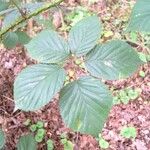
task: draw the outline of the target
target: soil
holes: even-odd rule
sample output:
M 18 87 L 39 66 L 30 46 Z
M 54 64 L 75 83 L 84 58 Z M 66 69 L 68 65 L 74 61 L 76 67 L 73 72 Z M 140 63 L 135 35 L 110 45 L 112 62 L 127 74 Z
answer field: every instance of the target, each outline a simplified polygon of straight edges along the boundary
M 33 60 L 32 61 L 23 47 L 19 46 L 14 49 L 9 50 L 1 46 L 0 49 L 0 123 L 3 129 L 6 134 L 7 139 L 6 143 L 5 150 L 15 150 L 19 137 L 22 135 L 29 133 L 29 129 L 23 124 L 27 119 L 31 119 L 33 123 L 39 120 L 41 120 L 45 122 L 44 128 L 45 126 L 46 132 L 45 141 L 49 138 L 54 141 L 55 150 L 63 150 L 63 146 L 60 141 L 60 135 L 65 132 L 70 140 L 75 144 L 74 149 L 77 150 L 98 150 L 100 149 L 97 141 L 92 136 L 75 133 L 66 127 L 62 120 L 59 112 L 58 103 L 58 96 L 55 97 L 54 100 L 38 111 L 34 112 L 26 112 L 18 111 L 14 112 L 13 87 L 13 83 L 15 78 L 20 71 L 25 67 L 30 64 L 36 63 Z M 140 96 L 135 100 L 128 103 L 127 105 L 121 104 L 113 106 L 108 119 L 102 132 L 103 138 L 108 141 L 110 146 L 108 150 L 150 150 L 150 86 L 150 64 L 146 63 L 131 77 L 127 79 L 123 80 L 115 81 L 107 81 L 106 84 L 111 88 L 112 86 L 115 90 L 119 90 L 127 87 L 140 88 L 141 92 Z M 104 24 L 104 29 L 111 30 L 115 34 L 109 37 L 102 37 L 102 42 L 106 41 L 110 39 L 122 36 L 122 30 L 126 24 L 125 17 L 128 16 L 131 11 L 131 7 L 126 0 L 110 1 L 106 2 L 102 0 L 99 0 L 99 2 L 89 6 L 89 10 L 97 12 L 101 18 L 101 19 Z M 125 126 L 132 126 L 136 127 L 137 131 L 137 136 L 134 140 L 132 139 L 124 139 L 120 134 L 120 130 Z M 39 150 L 45 150 L 46 148 L 45 142 L 43 142 L 37 146 Z M 78 2 L 72 1 L 72 3 L 67 3 L 68 7 L 75 7 L 80 4 Z M 140 46 L 136 45 L 137 51 L 141 51 L 145 53 L 145 49 Z M 142 70 L 145 72 L 145 77 L 143 78 L 139 76 L 139 71 Z M 118 17 L 120 22 L 117 26 L 114 22 Z M 111 16 L 108 20 L 104 20 L 108 14 L 108 11 Z M 83 1 L 81 4 L 85 6 L 87 5 L 87 1 Z

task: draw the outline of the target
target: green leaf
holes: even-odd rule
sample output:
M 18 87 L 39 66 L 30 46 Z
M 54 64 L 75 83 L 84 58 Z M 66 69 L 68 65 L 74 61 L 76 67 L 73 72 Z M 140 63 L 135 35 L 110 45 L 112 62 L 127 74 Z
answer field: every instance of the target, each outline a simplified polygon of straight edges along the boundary
M 38 129 L 37 134 L 40 136 L 44 136 L 46 132 L 45 129 L 41 128 L 43 129 Z
M 55 31 L 49 30 L 45 30 L 40 33 L 27 44 L 26 47 L 29 53 L 32 58 L 38 60 L 39 62 L 48 63 L 58 63 L 66 59 L 69 55 L 70 54 L 68 45 L 63 38 L 58 35 Z
M 71 22 L 70 25 L 71 26 L 73 26 L 78 22 L 84 18 L 92 15 L 92 13 L 86 8 L 82 6 L 78 6 L 74 8 L 71 12 L 66 15 L 65 19 L 69 22 Z
M 121 103 L 120 99 L 118 99 L 120 98 L 116 96 L 114 97 L 113 98 L 113 105 L 116 105 Z
M 138 36 L 136 32 L 131 32 L 130 35 L 132 41 L 135 42 L 137 41 Z
M 92 17 L 88 17 L 78 22 L 71 30 L 69 34 L 69 43 L 71 50 L 72 53 L 78 55 L 76 56 L 81 56 L 86 54 L 95 46 L 97 41 L 100 36 L 101 28 L 102 28 L 99 20 L 97 16 L 90 16 Z
M 23 45 L 28 43 L 31 39 L 25 32 L 21 31 L 16 31 L 15 33 L 17 34 L 18 38 L 18 44 L 22 44 Z
M 48 139 L 46 143 L 47 143 L 47 150 L 53 150 L 54 148 L 54 144 L 52 140 L 50 139 Z
M 0 128 L 0 149 L 2 149 L 4 147 L 5 143 L 5 137 L 4 133 Z
M 30 134 L 23 136 L 20 138 L 18 143 L 17 144 L 17 150 L 36 150 L 37 148 L 37 144 L 33 136 L 31 135 L 33 134 Z
M 99 80 L 89 76 L 85 77 L 83 77 L 73 82 L 68 84 L 61 90 L 60 95 L 60 100 L 59 104 L 60 108 L 60 112 L 64 121 L 67 125 L 69 127 L 76 131 L 78 131 L 82 133 L 90 134 L 94 136 L 98 136 L 99 131 L 102 130 L 104 124 L 108 116 L 108 114 L 112 105 L 112 97 L 109 91 L 105 86 L 104 84 L 99 81 Z
M 109 148 L 109 144 L 106 140 L 102 139 L 99 140 L 99 145 L 102 149 L 106 149 Z
M 136 89 L 128 89 L 128 92 L 127 90 L 129 98 L 133 100 L 137 98 L 138 98 L 139 94 L 139 91 Z
M 138 52 L 139 57 L 143 62 L 147 63 L 147 55 L 142 52 Z
M 32 124 L 30 127 L 30 129 L 33 133 L 34 132 L 38 129 L 37 128 L 36 124 Z
M 35 137 L 36 142 L 40 143 L 41 142 L 42 142 L 44 137 L 45 136 L 41 135 L 36 134 Z
M 71 141 L 67 140 L 67 141 L 64 145 L 64 150 L 73 150 L 74 145 L 73 144 Z
M 3 21 L 2 26 L 3 29 L 10 27 L 11 25 L 12 24 L 17 21 L 18 18 L 22 16 L 21 15 L 20 12 L 16 9 L 11 10 L 8 14 L 7 13 Z
M 119 94 L 120 99 L 122 97 L 126 97 L 127 96 L 127 92 L 125 90 L 121 90 L 120 89 Z
M 15 109 L 21 109 L 25 111 L 33 111 L 38 109 L 42 107 L 47 104 L 60 89 L 62 88 L 64 80 L 65 80 L 65 71 L 57 65 L 39 64 L 35 65 L 33 65 L 28 67 L 21 72 L 16 79 L 14 85 L 14 93 L 15 105 Z
M 0 0 L 0 12 L 8 8 L 9 7 L 9 3 L 5 2 L 2 0 Z
M 120 99 L 123 104 L 128 104 L 130 99 L 128 96 L 123 96 L 125 97 L 121 97 Z
M 150 32 L 150 4 L 149 0 L 137 0 L 137 1 L 132 11 L 132 12 L 129 24 L 127 30 L 128 31 L 137 31 L 146 32 Z
M 4 37 L 3 43 L 6 48 L 14 48 L 16 45 L 18 41 L 18 37 L 16 33 L 12 32 L 8 32 Z
M 131 76 L 138 68 L 141 63 L 141 61 L 138 56 L 138 55 L 131 46 L 130 46 L 126 43 L 122 41 L 116 40 L 108 42 L 105 44 L 97 45 L 96 48 L 91 51 L 87 56 L 85 65 L 86 65 L 88 71 L 94 76 L 99 78 L 100 77 L 101 77 L 108 80 L 114 80 Z
M 126 138 L 135 138 L 137 134 L 136 128 L 134 127 L 123 127 L 120 132 L 121 135 Z
M 139 74 L 143 79 L 145 76 L 145 72 L 141 70 L 139 73 Z
M 44 122 L 42 121 L 38 121 L 36 124 L 37 127 L 39 128 L 43 128 L 44 126 Z

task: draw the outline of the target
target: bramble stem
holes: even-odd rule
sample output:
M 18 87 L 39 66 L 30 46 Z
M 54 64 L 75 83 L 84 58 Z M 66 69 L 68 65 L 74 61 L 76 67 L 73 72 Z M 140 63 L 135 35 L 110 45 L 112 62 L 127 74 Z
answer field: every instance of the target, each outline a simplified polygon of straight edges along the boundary
M 36 16 L 41 13 L 53 7 L 55 7 L 59 5 L 60 3 L 64 1 L 65 0 L 55 0 L 55 1 L 48 4 L 44 4 L 46 5 L 44 6 L 41 8 L 40 8 L 32 13 L 31 14 L 27 14 L 26 17 L 22 17 L 22 16 L 8 27 L 9 28 L 4 28 L 0 33 L 0 37 L 2 40 L 2 36 L 8 32 L 9 31 L 13 29 L 20 24 L 26 21 L 27 20 L 28 20 L 34 16 Z

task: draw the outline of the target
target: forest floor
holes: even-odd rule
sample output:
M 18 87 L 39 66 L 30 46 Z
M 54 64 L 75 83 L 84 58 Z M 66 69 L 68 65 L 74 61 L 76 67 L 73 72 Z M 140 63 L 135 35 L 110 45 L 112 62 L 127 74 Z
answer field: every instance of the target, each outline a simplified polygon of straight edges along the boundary
M 20 71 L 25 67 L 30 64 L 34 63 L 28 56 L 24 48 L 20 46 L 14 49 L 8 50 L 1 46 L 0 51 L 0 122 L 5 132 L 7 137 L 6 150 L 14 150 L 17 142 L 20 136 L 30 132 L 29 128 L 25 127 L 24 122 L 29 118 L 33 123 L 37 121 L 41 120 L 45 122 L 44 126 L 46 130 L 45 140 L 49 138 L 53 140 L 55 146 L 55 150 L 63 150 L 63 146 L 60 141 L 60 137 L 62 133 L 66 133 L 70 141 L 72 141 L 75 145 L 74 149 L 79 150 L 99 150 L 100 148 L 97 141 L 92 136 L 75 133 L 66 127 L 62 121 L 59 111 L 58 106 L 58 99 L 56 98 L 51 102 L 39 111 L 33 112 L 25 112 L 19 111 L 13 112 L 14 107 L 13 92 L 13 83 L 15 78 Z M 106 81 L 110 88 L 117 90 L 123 89 L 128 87 L 141 89 L 140 95 L 133 101 L 131 101 L 127 104 L 120 104 L 114 105 L 109 115 L 109 117 L 102 132 L 102 135 L 105 140 L 109 142 L 109 146 L 108 150 L 150 150 L 150 63 L 145 63 L 133 76 L 129 78 L 124 80 L 114 81 Z M 63 5 L 72 11 L 82 6 L 82 8 L 86 8 L 88 11 L 97 13 L 102 21 L 103 27 L 105 31 L 100 41 L 103 42 L 114 38 L 125 39 L 124 29 L 127 25 L 127 20 L 129 19 L 129 15 L 134 4 L 134 0 L 129 1 L 125 0 L 108 0 L 107 2 L 104 0 L 100 0 L 93 4 L 88 4 L 86 0 L 77 2 L 71 0 L 66 4 Z M 125 126 L 134 126 L 137 131 L 137 135 L 135 139 L 126 139 L 120 135 L 120 130 Z M 57 14 L 55 14 L 53 22 L 59 31 L 64 29 L 61 24 L 62 18 Z M 136 50 L 144 53 L 148 53 L 141 45 L 136 44 L 134 46 Z M 42 142 L 39 146 L 39 150 L 46 150 L 45 142 Z M 143 39 L 142 35 L 138 35 L 137 43 L 142 43 Z M 140 77 L 139 72 L 141 70 L 145 72 L 145 77 Z M 63 13 L 64 17 L 66 15 Z

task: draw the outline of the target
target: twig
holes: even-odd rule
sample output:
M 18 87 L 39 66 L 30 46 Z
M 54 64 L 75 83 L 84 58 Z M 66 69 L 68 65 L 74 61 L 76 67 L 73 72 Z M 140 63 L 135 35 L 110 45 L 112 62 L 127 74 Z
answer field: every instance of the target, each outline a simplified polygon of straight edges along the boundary
M 76 138 L 75 143 L 78 148 L 79 135 L 79 132 L 77 132 L 76 136 L 77 134 Z
M 14 100 L 4 95 L 1 96 L 3 97 L 13 102 L 14 102 Z
M 41 8 L 40 8 L 32 13 L 28 15 L 27 14 L 25 18 L 21 16 L 21 17 L 16 20 L 15 22 L 10 25 L 10 27 L 3 29 L 0 33 L 0 37 L 1 39 L 3 38 L 1 37 L 9 31 L 13 29 L 17 26 L 26 21 L 27 20 L 28 20 L 34 16 L 36 16 L 41 13 L 53 7 L 55 7 L 60 4 L 60 3 L 64 1 L 65 0 L 56 0 L 56 1 L 46 4 Z
M 63 13 L 61 7 L 58 6 L 59 10 L 60 18 L 61 18 L 62 28 L 64 29 L 65 28 L 65 24 L 63 16 Z M 67 38 L 67 34 L 65 30 L 64 33 L 65 38 Z

